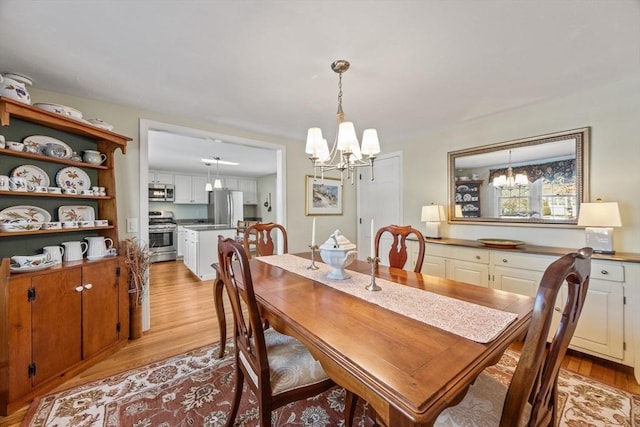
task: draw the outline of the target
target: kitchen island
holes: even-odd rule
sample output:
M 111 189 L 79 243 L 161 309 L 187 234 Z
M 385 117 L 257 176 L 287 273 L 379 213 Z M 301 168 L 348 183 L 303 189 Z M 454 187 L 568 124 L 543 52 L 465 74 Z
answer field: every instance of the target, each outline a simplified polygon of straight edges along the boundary
M 197 224 L 183 226 L 184 230 L 184 253 L 183 262 L 187 268 L 203 281 L 208 280 L 213 280 L 216 276 L 215 270 L 210 265 L 217 261 L 217 246 L 218 236 L 221 235 L 226 238 L 232 238 L 236 236 L 236 229 L 226 225 Z

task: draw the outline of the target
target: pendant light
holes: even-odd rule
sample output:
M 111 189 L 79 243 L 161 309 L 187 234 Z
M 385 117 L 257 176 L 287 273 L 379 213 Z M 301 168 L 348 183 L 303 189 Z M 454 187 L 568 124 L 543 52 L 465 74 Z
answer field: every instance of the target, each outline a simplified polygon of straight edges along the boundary
M 207 167 L 207 181 L 205 186 L 205 190 L 206 192 L 210 192 L 213 190 L 210 178 L 210 169 L 211 163 L 205 163 L 205 164 Z
M 219 165 L 220 157 L 214 157 L 214 158 L 216 161 L 217 168 L 216 173 L 216 178 L 213 185 L 213 188 L 217 189 L 221 189 L 222 187 L 222 183 L 219 177 Z

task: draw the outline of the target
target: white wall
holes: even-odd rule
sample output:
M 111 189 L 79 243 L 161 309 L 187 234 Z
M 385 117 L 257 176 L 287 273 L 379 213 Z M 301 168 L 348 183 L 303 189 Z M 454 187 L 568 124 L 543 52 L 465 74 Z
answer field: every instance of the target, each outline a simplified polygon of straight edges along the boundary
M 557 100 L 542 102 L 519 109 L 500 113 L 433 133 L 416 140 L 383 147 L 384 151 L 404 150 L 404 224 L 420 224 L 420 206 L 433 202 L 447 205 L 447 153 L 450 151 L 583 127 L 591 126 L 590 200 L 619 201 L 623 226 L 615 231 L 615 250 L 626 252 L 640 252 L 640 77 L 633 81 L 621 82 Z M 579 228 L 567 229 L 528 227 L 465 225 L 443 225 L 443 234 L 448 237 L 470 239 L 493 237 L 519 239 L 534 244 L 567 247 L 579 247 L 584 245 L 584 230 Z

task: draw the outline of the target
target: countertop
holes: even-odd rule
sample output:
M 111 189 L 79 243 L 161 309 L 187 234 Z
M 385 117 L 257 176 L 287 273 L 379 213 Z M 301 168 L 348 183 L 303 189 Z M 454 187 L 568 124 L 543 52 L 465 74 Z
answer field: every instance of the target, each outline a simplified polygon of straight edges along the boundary
M 189 225 L 182 225 L 184 228 L 196 231 L 205 231 L 226 230 L 233 230 L 237 229 L 228 225 L 224 225 L 202 224 L 191 224 Z

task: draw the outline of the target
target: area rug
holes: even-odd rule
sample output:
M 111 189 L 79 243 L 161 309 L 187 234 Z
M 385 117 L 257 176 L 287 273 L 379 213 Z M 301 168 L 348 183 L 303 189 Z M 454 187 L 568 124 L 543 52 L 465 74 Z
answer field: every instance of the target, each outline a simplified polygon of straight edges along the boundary
M 233 356 L 228 342 L 225 357 L 217 360 L 218 344 L 209 346 L 72 389 L 45 396 L 34 401 L 22 425 L 49 427 L 76 426 L 114 427 L 118 426 L 149 427 L 197 426 L 212 427 L 223 426 L 228 416 L 234 385 Z M 582 427 L 593 426 L 640 426 L 639 397 L 562 369 L 559 381 L 559 401 L 560 426 Z M 273 412 L 273 426 L 343 426 L 344 390 L 336 387 L 316 397 L 288 405 Z M 256 399 L 252 392 L 245 388 L 235 426 L 258 426 Z M 497 365 L 488 370 L 506 384 L 518 360 L 518 353 L 508 351 Z M 355 426 L 371 426 L 370 411 L 365 404 L 360 404 L 356 412 Z

